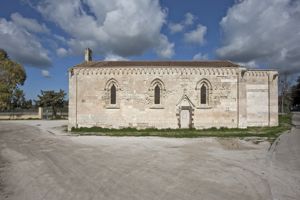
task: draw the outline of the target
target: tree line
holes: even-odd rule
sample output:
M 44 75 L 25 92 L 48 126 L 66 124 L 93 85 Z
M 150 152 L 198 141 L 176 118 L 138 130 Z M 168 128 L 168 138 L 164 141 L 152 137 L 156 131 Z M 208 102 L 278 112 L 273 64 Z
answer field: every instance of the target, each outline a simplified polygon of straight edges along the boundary
M 23 66 L 16 62 L 10 59 L 6 51 L 0 48 L 0 111 L 11 111 L 21 109 L 29 109 L 39 107 L 51 107 L 53 119 L 57 117 L 57 110 L 63 108 L 68 107 L 68 102 L 69 101 L 65 100 L 66 94 L 62 89 L 57 92 L 53 90 L 47 91 L 42 90 L 40 95 L 37 96 L 37 100 L 32 101 L 32 99 L 26 100 L 24 91 L 19 88 L 25 83 L 26 77 L 26 72 Z
M 294 83 L 291 83 L 291 82 L 288 75 L 286 74 L 282 74 L 279 81 L 279 95 L 278 99 L 279 105 L 279 111 L 282 113 L 288 113 L 292 111 L 300 111 L 300 76 L 298 76 L 298 77 Z

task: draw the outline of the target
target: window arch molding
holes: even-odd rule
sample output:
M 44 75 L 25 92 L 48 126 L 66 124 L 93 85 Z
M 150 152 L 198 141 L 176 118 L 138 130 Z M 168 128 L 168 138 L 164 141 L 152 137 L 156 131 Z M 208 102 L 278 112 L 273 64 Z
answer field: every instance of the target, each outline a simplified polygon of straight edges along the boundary
M 155 79 L 151 82 L 149 90 L 154 91 L 156 86 L 158 85 L 162 91 L 165 91 L 165 86 L 163 82 L 162 80 L 161 82 L 161 80 L 157 78 Z
M 208 85 L 209 90 L 212 90 L 212 86 L 209 80 L 205 78 L 204 78 L 200 80 L 199 80 L 196 85 L 196 90 L 200 90 L 202 85 L 205 84 L 206 84 L 207 87 Z
M 110 79 L 106 82 L 104 90 L 106 91 L 110 91 L 111 88 L 114 84 L 115 86 L 117 91 L 120 90 L 121 90 L 119 84 L 117 80 L 113 78 Z
M 197 103 L 199 107 L 208 107 L 211 103 L 212 85 L 210 81 L 208 79 L 204 78 L 200 80 L 199 80 L 196 85 L 196 89 L 198 96 L 198 98 Z

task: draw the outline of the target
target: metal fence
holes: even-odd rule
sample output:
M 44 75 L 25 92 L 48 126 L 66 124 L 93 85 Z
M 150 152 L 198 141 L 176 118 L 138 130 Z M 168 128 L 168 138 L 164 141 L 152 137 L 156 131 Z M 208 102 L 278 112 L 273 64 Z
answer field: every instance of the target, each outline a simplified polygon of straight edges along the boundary
M 51 107 L 45 107 L 43 108 L 42 117 L 44 119 L 52 119 L 53 115 L 53 113 L 51 112 L 53 112 Z M 57 118 L 63 119 L 67 119 L 68 117 L 68 108 L 63 108 L 61 109 L 57 109 L 57 113 L 56 114 Z

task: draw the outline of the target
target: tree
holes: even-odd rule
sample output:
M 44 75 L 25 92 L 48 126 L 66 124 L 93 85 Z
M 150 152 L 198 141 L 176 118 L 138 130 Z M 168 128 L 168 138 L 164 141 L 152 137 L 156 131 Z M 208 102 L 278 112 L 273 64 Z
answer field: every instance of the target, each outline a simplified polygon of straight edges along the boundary
M 33 104 L 33 103 L 31 99 L 27 100 L 25 100 L 24 105 L 23 103 L 22 108 L 26 109 L 30 109 L 34 107 Z
M 26 79 L 26 73 L 23 67 L 19 64 L 11 60 L 8 56 L 7 52 L 2 49 L 0 49 L 0 110 L 11 108 L 12 104 L 13 95 L 16 94 L 16 90 L 18 89 L 18 86 L 23 85 Z
M 39 101 L 38 99 L 37 104 L 40 106 L 47 107 L 51 107 L 52 111 L 52 118 L 56 118 L 57 116 L 57 110 L 58 108 L 62 108 L 64 105 L 64 99 L 66 95 L 66 93 L 62 90 L 58 91 L 60 92 L 56 92 L 52 90 L 50 91 L 41 91 L 41 95 L 38 95 Z
M 25 101 L 25 96 L 23 90 L 21 90 L 17 88 L 16 90 L 15 88 L 12 98 L 12 104 L 13 108 L 23 108 L 25 104 L 26 100 Z
M 297 83 L 293 86 L 292 87 L 292 103 L 294 107 L 296 106 L 300 106 L 300 75 L 297 80 Z
M 292 97 L 291 88 L 291 84 L 289 80 L 289 74 L 285 73 L 283 73 L 279 78 L 279 101 L 278 101 L 281 114 L 282 113 L 289 113 L 292 106 Z

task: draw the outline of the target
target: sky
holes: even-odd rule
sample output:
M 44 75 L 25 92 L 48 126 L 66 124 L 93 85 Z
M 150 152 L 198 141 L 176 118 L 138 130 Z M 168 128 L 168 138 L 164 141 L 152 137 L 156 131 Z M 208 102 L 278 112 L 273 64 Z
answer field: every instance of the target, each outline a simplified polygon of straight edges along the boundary
M 282 73 L 299 74 L 300 70 L 300 0 L 158 0 L 0 0 L 0 48 L 6 50 L 10 58 L 23 65 L 28 76 L 23 87 L 27 99 L 35 99 L 41 90 L 57 90 L 62 89 L 68 92 L 68 69 L 73 66 L 84 61 L 84 49 L 88 47 L 93 50 L 93 60 L 229 60 L 250 68 L 267 69 L 275 69 Z

